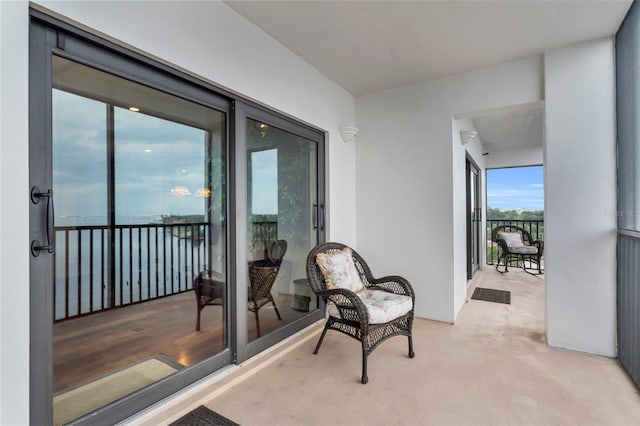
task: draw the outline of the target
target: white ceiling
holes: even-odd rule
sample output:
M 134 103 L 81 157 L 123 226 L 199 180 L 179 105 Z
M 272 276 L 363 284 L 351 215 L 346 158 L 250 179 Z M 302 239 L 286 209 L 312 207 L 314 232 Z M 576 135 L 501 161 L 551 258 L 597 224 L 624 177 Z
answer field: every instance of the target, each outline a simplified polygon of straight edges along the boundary
M 231 7 L 355 96 L 486 67 L 542 53 L 550 49 L 586 40 L 609 36 L 615 33 L 632 2 L 628 0 L 587 0 L 429 1 L 238 1 L 226 1 Z
M 631 4 L 632 0 L 579 0 L 405 1 L 392 0 L 382 1 L 232 1 L 228 5 L 352 94 L 356 96 L 487 67 L 539 54 L 551 49 L 574 43 L 614 35 Z M 543 115 L 542 104 L 522 108 L 511 108 L 471 117 L 487 149 L 506 149 L 517 146 L 543 144 Z
M 471 117 L 474 125 L 481 138 L 485 152 L 493 152 L 497 150 L 536 146 L 541 146 L 543 142 L 544 119 L 542 101 L 527 104 L 503 108 L 478 114 Z

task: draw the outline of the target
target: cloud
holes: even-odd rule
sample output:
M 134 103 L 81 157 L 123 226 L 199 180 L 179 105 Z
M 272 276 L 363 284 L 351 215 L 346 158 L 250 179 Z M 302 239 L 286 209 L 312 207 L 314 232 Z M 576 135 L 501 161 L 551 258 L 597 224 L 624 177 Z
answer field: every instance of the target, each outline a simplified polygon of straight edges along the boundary
M 494 189 L 492 190 L 488 190 L 487 195 L 489 197 L 518 197 L 523 196 L 527 193 L 525 191 L 510 189 L 502 190 L 498 190 Z

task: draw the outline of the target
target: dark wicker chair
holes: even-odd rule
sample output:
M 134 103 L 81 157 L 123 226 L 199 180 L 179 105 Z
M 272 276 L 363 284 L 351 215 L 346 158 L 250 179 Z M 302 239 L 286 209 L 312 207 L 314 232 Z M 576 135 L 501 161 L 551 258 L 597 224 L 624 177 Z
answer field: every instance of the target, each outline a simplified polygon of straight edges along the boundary
M 249 311 L 254 312 L 258 337 L 260 337 L 261 333 L 259 317 L 259 309 L 270 302 L 273 306 L 278 319 L 282 319 L 276 305 L 272 295 L 271 290 L 279 271 L 282 261 L 287 249 L 287 243 L 283 240 L 273 241 L 266 251 L 266 259 L 249 262 L 249 280 L 250 284 L 248 306 Z
M 197 316 L 196 331 L 200 331 L 201 325 L 201 311 L 207 306 L 219 305 L 223 307 L 223 318 L 224 316 L 224 297 L 225 283 L 222 281 L 214 279 L 214 274 L 208 270 L 203 270 L 194 279 L 193 284 L 197 305 Z
M 361 342 L 362 348 L 362 374 L 361 381 L 364 385 L 368 382 L 367 369 L 367 358 L 380 343 L 394 336 L 408 336 L 408 354 L 410 358 L 414 357 L 412 334 L 412 327 L 414 316 L 415 295 L 412 287 L 406 279 L 398 276 L 389 276 L 381 278 L 374 278 L 367 264 L 357 252 L 353 251 L 352 256 L 356 269 L 366 290 L 377 290 L 411 297 L 411 310 L 405 314 L 383 323 L 370 323 L 368 310 L 363 301 L 355 292 L 341 288 L 328 288 L 323 274 L 316 262 L 316 256 L 320 253 L 336 253 L 347 247 L 343 244 L 330 242 L 318 245 L 308 255 L 306 265 L 307 275 L 312 291 L 327 303 L 333 303 L 340 314 L 335 315 L 330 313 L 320 338 L 313 353 L 317 354 L 328 329 L 333 329 L 348 335 Z
M 513 225 L 502 225 L 492 229 L 492 241 L 498 244 L 500 252 L 499 257 L 495 265 L 496 269 L 501 273 L 508 272 L 508 266 L 513 259 L 521 263 L 523 271 L 530 273 L 527 269 L 534 269 L 526 267 L 526 260 L 536 265 L 538 274 L 542 274 L 541 261 L 544 249 L 544 241 L 534 241 L 530 233 L 521 227 Z M 520 235 L 520 239 L 522 243 L 522 247 L 514 247 L 507 242 L 504 238 L 504 234 L 500 235 L 502 233 L 506 233 L 511 234 L 516 233 Z M 499 269 L 501 261 L 504 261 L 504 272 Z

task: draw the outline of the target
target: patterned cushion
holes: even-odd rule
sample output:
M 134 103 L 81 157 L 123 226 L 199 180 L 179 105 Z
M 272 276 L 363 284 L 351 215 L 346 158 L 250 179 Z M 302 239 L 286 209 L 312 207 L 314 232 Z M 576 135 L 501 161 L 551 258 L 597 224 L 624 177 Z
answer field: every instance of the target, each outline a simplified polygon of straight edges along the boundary
M 504 240 L 509 248 L 518 247 L 525 247 L 521 237 L 520 233 L 511 233 L 500 231 L 497 233 L 498 237 Z
M 538 254 L 538 248 L 533 246 L 525 246 L 521 247 L 509 247 L 509 252 L 511 253 L 524 254 Z
M 408 313 L 412 308 L 412 300 L 410 296 L 400 295 L 380 290 L 365 290 L 357 294 L 361 298 L 367 309 L 369 324 L 376 324 L 385 323 Z M 340 312 L 334 303 L 329 301 L 327 308 L 329 315 L 340 318 Z
M 323 253 L 319 253 L 316 257 L 316 262 L 322 272 L 329 289 L 336 288 L 341 288 L 350 290 L 355 292 L 359 292 L 365 289 L 365 288 L 356 269 L 352 256 L 352 250 L 347 247 L 338 252 L 329 254 Z

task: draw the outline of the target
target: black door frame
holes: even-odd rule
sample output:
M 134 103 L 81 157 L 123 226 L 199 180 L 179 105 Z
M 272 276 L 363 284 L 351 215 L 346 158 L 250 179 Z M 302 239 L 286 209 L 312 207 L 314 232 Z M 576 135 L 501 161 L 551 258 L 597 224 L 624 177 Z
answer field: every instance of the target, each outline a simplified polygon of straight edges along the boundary
M 481 225 L 482 209 L 480 191 L 480 168 L 467 156 L 465 169 L 466 183 L 466 219 L 467 241 L 467 279 L 470 280 L 480 267 L 481 255 L 480 246 L 481 248 Z M 476 198 L 471 201 L 471 174 L 476 174 L 475 188 L 474 193 Z M 474 264 L 473 241 L 472 242 L 474 221 L 477 228 L 475 233 L 476 245 L 475 262 Z

